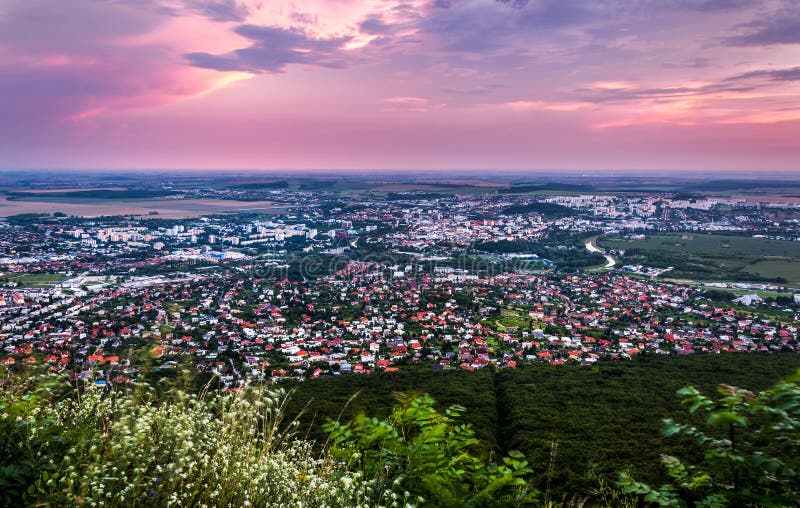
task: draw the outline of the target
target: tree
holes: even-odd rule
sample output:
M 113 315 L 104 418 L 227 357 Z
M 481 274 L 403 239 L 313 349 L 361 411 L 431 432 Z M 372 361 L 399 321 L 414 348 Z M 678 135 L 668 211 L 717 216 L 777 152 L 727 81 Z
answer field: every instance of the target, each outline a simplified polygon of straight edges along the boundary
M 684 436 L 696 442 L 704 451 L 704 463 L 699 465 L 686 465 L 677 457 L 664 456 L 663 461 L 671 482 L 656 488 L 636 481 L 627 473 L 621 473 L 619 484 L 626 492 L 641 495 L 645 501 L 657 503 L 662 506 L 688 507 L 713 506 L 797 506 L 800 495 L 800 371 L 756 395 L 749 391 L 722 384 L 719 390 L 722 397 L 716 400 L 707 397 L 691 386 L 678 391 L 689 411 L 705 415 L 706 431 L 687 424 L 679 424 L 670 419 L 664 421 L 664 436 Z
M 382 499 L 389 497 L 424 506 L 503 506 L 528 505 L 535 501 L 536 491 L 529 487 L 526 478 L 532 471 L 520 452 L 512 452 L 499 463 L 489 463 L 473 453 L 478 441 L 471 426 L 457 422 L 465 408 L 450 405 L 443 413 L 434 409 L 434 399 L 428 395 L 407 395 L 398 393 L 394 395 L 399 403 L 388 418 L 381 420 L 363 415 L 358 416 L 348 423 L 330 421 L 325 426 L 331 445 L 331 452 L 349 466 L 363 473 L 365 478 L 376 478 L 372 493 Z

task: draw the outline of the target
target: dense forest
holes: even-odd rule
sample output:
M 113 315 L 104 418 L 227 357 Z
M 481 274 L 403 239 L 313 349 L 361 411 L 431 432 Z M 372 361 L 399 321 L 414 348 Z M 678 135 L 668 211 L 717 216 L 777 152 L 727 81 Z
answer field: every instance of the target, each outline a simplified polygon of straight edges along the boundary
M 579 494 L 588 495 L 601 482 L 613 484 L 619 471 L 633 470 L 641 480 L 659 482 L 665 479 L 659 458 L 662 453 L 685 454 L 688 443 L 679 439 L 665 439 L 661 433 L 663 419 L 687 414 L 676 392 L 687 384 L 711 394 L 721 382 L 752 390 L 761 390 L 800 368 L 800 356 L 792 353 L 781 354 L 734 354 L 679 357 L 645 357 L 623 362 L 601 362 L 593 367 L 541 365 L 502 370 L 433 372 L 427 369 L 310 380 L 296 385 L 287 409 L 290 419 L 298 418 L 301 428 L 312 439 L 323 443 L 327 437 L 321 426 L 328 419 L 348 419 L 360 413 L 385 417 L 392 409 L 394 392 L 428 392 L 443 407 L 456 403 L 464 407 L 463 419 L 473 425 L 485 454 L 501 454 L 514 450 L 522 452 L 531 463 L 543 491 L 549 483 L 554 496 L 564 498 Z

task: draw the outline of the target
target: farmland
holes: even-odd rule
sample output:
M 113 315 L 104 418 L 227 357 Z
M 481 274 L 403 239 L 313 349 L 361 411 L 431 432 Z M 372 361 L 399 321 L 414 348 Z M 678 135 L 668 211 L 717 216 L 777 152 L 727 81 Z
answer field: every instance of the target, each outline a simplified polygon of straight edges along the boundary
M 657 267 L 675 266 L 677 268 L 669 274 L 675 277 L 700 280 L 739 280 L 785 282 L 793 284 L 800 284 L 800 243 L 790 241 L 744 236 L 713 234 L 660 234 L 648 236 L 645 240 L 634 240 L 618 237 L 602 238 L 599 243 L 603 248 L 625 253 L 621 264 L 644 264 Z
M 12 274 L 0 275 L 0 284 L 5 283 L 15 283 L 20 288 L 49 288 L 60 282 L 66 278 L 64 275 L 58 274 L 29 274 L 23 273 L 21 274 Z
M 143 199 L 108 199 L 94 198 L 52 197 L 43 195 L 39 197 L 27 197 L 23 200 L 0 199 L 0 217 L 34 213 L 51 213 L 60 212 L 71 216 L 84 217 L 117 216 L 121 215 L 140 216 L 157 215 L 163 218 L 183 218 L 214 214 L 253 212 L 268 213 L 277 206 L 272 201 L 241 201 L 218 199 L 175 199 L 165 198 Z

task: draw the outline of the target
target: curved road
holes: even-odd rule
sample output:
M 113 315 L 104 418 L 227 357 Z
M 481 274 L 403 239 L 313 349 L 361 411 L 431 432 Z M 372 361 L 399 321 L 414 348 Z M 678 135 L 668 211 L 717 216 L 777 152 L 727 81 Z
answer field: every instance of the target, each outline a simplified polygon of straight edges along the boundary
M 602 268 L 609 269 L 613 268 L 616 264 L 616 260 L 611 256 L 605 253 L 605 251 L 597 247 L 595 243 L 598 237 L 594 236 L 587 239 L 585 243 L 585 246 L 588 251 L 592 253 L 602 253 L 606 260 L 606 265 Z

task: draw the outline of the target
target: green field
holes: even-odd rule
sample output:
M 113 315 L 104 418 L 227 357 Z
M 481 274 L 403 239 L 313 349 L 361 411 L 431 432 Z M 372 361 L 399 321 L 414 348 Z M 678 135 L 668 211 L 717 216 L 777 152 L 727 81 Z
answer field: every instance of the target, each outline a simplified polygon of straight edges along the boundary
M 790 281 L 797 282 L 800 278 L 800 260 L 779 260 L 767 259 L 748 266 L 746 271 L 767 277 L 783 277 Z
M 0 276 L 0 284 L 8 282 L 16 282 L 19 288 L 40 288 L 51 287 L 57 283 L 63 281 L 66 277 L 60 274 L 5 274 Z
M 747 257 L 760 256 L 796 257 L 800 260 L 800 242 L 796 242 L 732 235 L 687 233 L 681 234 L 648 235 L 645 240 L 631 240 L 620 238 L 602 238 L 600 242 L 604 248 L 654 250 L 672 252 L 701 254 L 711 256 L 743 256 Z
M 623 251 L 622 264 L 643 264 L 648 266 L 663 267 L 672 266 L 676 268 L 667 276 L 686 279 L 768 282 L 800 284 L 800 242 L 767 239 L 732 235 L 687 233 L 650 235 L 644 240 L 631 240 L 619 237 L 602 237 L 598 243 L 602 248 Z

